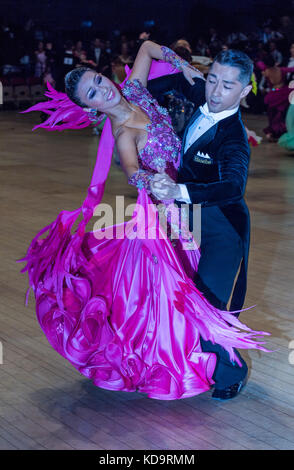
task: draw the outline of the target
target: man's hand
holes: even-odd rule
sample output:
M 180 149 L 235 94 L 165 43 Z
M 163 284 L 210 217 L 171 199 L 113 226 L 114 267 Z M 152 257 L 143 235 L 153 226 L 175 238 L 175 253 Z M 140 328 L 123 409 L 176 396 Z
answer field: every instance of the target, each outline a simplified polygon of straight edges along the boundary
M 154 175 L 154 176 L 150 184 L 151 191 L 154 196 L 159 200 L 163 200 L 176 199 L 181 196 L 181 192 L 179 186 L 165 173 L 158 173 Z
M 205 79 L 203 73 L 196 68 L 191 65 L 186 65 L 182 67 L 183 74 L 188 82 L 192 85 L 194 85 L 193 77 L 202 78 L 204 81 Z
M 150 36 L 150 31 L 149 33 L 147 32 L 143 32 L 139 35 L 139 39 L 144 40 L 148 40 Z

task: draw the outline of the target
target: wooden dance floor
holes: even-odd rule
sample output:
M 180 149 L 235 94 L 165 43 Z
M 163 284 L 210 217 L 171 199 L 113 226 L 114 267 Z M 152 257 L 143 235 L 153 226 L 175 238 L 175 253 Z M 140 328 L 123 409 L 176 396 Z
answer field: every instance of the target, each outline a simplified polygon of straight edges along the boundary
M 1 218 L 1 283 L 0 334 L 3 356 L 0 368 L 0 449 L 212 449 L 294 449 L 294 160 L 294 156 L 274 144 L 263 142 L 252 150 L 249 181 L 247 186 L 246 199 L 251 212 L 252 225 L 247 294 L 245 307 L 256 305 L 256 307 L 242 314 L 240 319 L 256 330 L 265 330 L 271 332 L 267 345 L 272 353 L 252 351 L 242 353 L 248 363 L 250 372 L 248 384 L 238 397 L 228 402 L 211 401 L 211 392 L 183 400 L 167 401 L 152 400 L 139 393 L 113 392 L 97 388 L 52 349 L 41 330 L 35 316 L 33 296 L 31 292 L 28 307 L 24 306 L 24 296 L 28 283 L 27 274 L 18 274 L 23 265 L 14 261 L 24 256 L 29 243 L 38 230 L 52 222 L 61 209 L 77 209 L 85 197 L 96 156 L 98 137 L 93 135 L 90 129 L 50 133 L 43 130 L 30 131 L 39 118 L 38 113 L 24 115 L 11 111 L 0 112 Z M 127 195 L 126 204 L 136 201 L 136 190 L 128 186 L 120 168 L 113 162 L 103 201 L 114 204 L 116 194 Z M 266 121 L 265 116 L 244 115 L 244 122 L 260 136 Z

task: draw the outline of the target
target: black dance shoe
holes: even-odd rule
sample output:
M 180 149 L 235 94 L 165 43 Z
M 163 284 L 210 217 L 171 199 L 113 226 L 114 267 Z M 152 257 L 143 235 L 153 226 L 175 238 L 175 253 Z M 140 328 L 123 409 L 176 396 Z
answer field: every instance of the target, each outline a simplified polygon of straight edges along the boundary
M 239 383 L 234 384 L 223 389 L 214 389 L 212 396 L 213 399 L 222 401 L 229 400 L 237 396 L 244 387 L 246 385 L 248 376 L 246 376 L 243 380 L 238 382 Z

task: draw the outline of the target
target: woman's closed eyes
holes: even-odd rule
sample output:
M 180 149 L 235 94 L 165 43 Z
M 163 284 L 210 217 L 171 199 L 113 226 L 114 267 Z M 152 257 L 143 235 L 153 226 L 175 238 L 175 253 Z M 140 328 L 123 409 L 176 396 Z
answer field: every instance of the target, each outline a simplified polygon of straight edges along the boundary
M 95 97 L 96 91 L 96 90 L 92 88 L 91 87 L 88 93 L 88 97 L 89 99 L 93 99 L 94 95 Z M 98 85 L 100 84 L 102 80 L 102 76 L 98 74 L 97 74 L 94 79 L 94 82 Z

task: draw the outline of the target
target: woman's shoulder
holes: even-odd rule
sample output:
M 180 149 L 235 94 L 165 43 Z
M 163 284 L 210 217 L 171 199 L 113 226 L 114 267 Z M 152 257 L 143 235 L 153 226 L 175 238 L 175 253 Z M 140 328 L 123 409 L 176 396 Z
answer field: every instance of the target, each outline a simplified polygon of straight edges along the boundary
M 154 99 L 151 94 L 138 78 L 131 78 L 133 79 L 128 79 L 125 83 L 123 88 L 122 91 L 125 97 L 130 99 L 135 98 L 146 98 L 149 100 L 154 100 Z
M 114 128 L 113 132 L 114 137 L 117 147 L 120 146 L 124 146 L 124 145 L 133 141 L 135 142 L 135 134 L 133 129 L 129 127 L 122 125 L 115 129 Z

